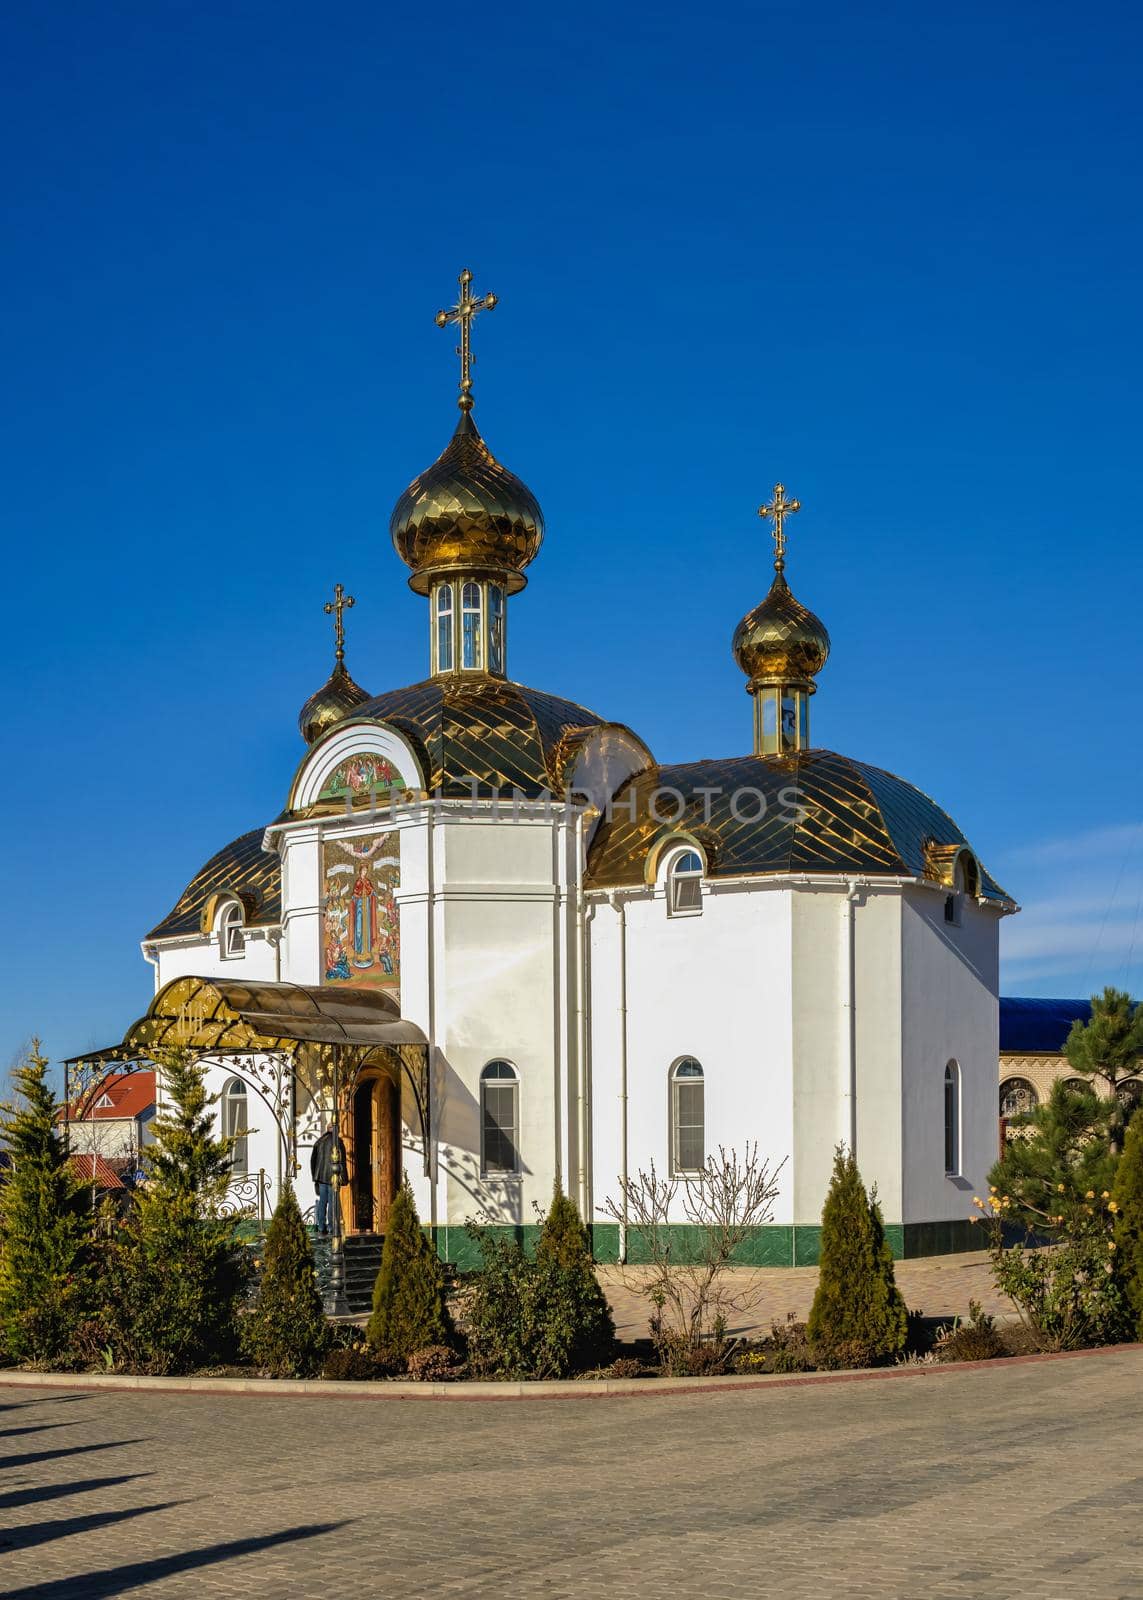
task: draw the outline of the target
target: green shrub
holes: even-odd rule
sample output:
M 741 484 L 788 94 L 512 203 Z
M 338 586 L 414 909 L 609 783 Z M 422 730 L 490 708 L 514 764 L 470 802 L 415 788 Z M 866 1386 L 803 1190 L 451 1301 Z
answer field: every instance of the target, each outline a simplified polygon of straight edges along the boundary
M 852 1154 L 838 1146 L 831 1183 L 822 1214 L 819 1281 L 807 1326 L 808 1338 L 818 1364 L 835 1365 L 844 1357 L 847 1364 L 862 1356 L 861 1364 L 872 1364 L 896 1356 L 906 1347 L 907 1311 L 896 1285 L 892 1258 L 875 1192 L 868 1196 Z
M 216 1139 L 203 1068 L 184 1050 L 170 1050 L 157 1058 L 166 1105 L 153 1124 L 154 1143 L 148 1148 L 146 1181 L 135 1191 L 133 1208 L 109 1252 L 104 1277 L 104 1320 L 115 1365 L 160 1374 L 185 1372 L 232 1359 L 237 1349 L 237 1312 L 247 1275 L 236 1219 L 219 1214 L 230 1177 L 230 1140 Z
M 352 1344 L 336 1346 L 327 1353 L 322 1368 L 321 1377 L 329 1381 L 375 1381 L 390 1375 L 392 1369 L 371 1346 L 359 1341 Z
M 0 1345 L 11 1360 L 47 1365 L 68 1360 L 71 1342 L 88 1308 L 91 1286 L 92 1189 L 73 1177 L 57 1120 L 57 1103 L 47 1079 L 48 1062 L 37 1039 L 13 1076 L 19 1104 L 6 1109 L 0 1130 L 12 1167 L 0 1182 Z
M 1098 1194 L 1112 1185 L 1117 1159 L 1110 1151 L 1110 1102 L 1100 1099 L 1088 1085 L 1077 1088 L 1059 1079 L 1052 1086 L 1047 1101 L 1014 1120 L 1002 1155 L 989 1174 L 990 1188 L 1004 1199 L 1004 1221 L 1042 1237 L 1054 1236 L 1057 1216 L 1091 1191 Z
M 438 1382 L 453 1381 L 462 1375 L 463 1367 L 458 1361 L 455 1351 L 447 1345 L 434 1345 L 411 1353 L 406 1360 L 406 1374 L 410 1380 L 420 1382 Z
M 559 1298 L 570 1306 L 576 1328 L 569 1360 L 571 1370 L 584 1370 L 604 1365 L 612 1358 L 615 1335 L 612 1313 L 596 1274 L 589 1237 L 573 1200 L 564 1194 L 557 1182 L 554 1190 L 552 1204 L 542 1226 L 536 1249 L 536 1260 L 541 1269 L 553 1264 L 562 1275 Z
M 970 1301 L 968 1321 L 957 1319 L 939 1335 L 934 1348 L 938 1360 L 942 1362 L 961 1362 L 993 1359 L 1005 1353 L 1005 1346 L 992 1316 L 985 1313 L 979 1302 Z
M 384 1241 L 380 1270 L 374 1286 L 373 1306 L 367 1332 L 369 1342 L 388 1360 L 402 1367 L 411 1354 L 431 1346 L 452 1344 L 454 1333 L 446 1301 L 444 1272 L 435 1250 L 422 1230 L 407 1178 L 393 1200 Z
M 1143 1115 L 1136 1111 L 1127 1128 L 1122 1156 L 1114 1180 L 1112 1198 L 1115 1205 L 1114 1239 L 1120 1272 L 1134 1321 L 1136 1337 L 1143 1337 Z
M 242 1326 L 242 1347 L 256 1366 L 275 1377 L 309 1377 L 319 1370 L 330 1339 L 317 1285 L 309 1239 L 293 1189 L 288 1182 L 284 1186 L 269 1227 L 257 1300 Z

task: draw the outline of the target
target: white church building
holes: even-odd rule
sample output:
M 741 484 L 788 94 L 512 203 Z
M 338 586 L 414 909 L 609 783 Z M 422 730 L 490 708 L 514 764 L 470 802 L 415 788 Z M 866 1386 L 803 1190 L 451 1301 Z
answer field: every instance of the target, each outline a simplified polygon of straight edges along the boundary
M 741 747 L 723 759 L 664 765 L 626 723 L 516 681 L 509 670 L 509 611 L 544 538 L 541 510 L 531 491 L 493 456 L 473 421 L 468 359 L 471 318 L 495 299 L 473 297 L 466 272 L 457 305 L 437 320 L 459 324 L 462 361 L 459 424 L 441 456 L 398 498 L 389 527 L 427 615 L 426 676 L 372 695 L 344 667 L 343 590 L 335 591 L 336 666 L 299 716 L 305 753 L 283 781 L 281 813 L 217 851 L 142 943 L 160 996 L 228 996 L 236 1033 L 257 1041 L 252 1015 L 321 1014 L 325 1027 L 367 1003 L 382 1044 L 339 1081 L 337 1114 L 349 1161 L 342 1213 L 348 1232 L 379 1233 L 403 1171 L 445 1260 L 471 1260 L 468 1219 L 530 1231 L 559 1180 L 591 1224 L 597 1258 L 612 1261 L 632 1247 L 604 1207 L 641 1168 L 686 1179 L 712 1154 L 751 1143 L 782 1170 L 773 1220 L 750 1244 L 750 1259 L 769 1264 L 812 1264 L 836 1145 L 853 1147 L 866 1183 L 875 1182 L 896 1254 L 967 1248 L 969 1203 L 997 1155 L 998 941 L 1000 918 L 1016 909 L 939 805 L 897 776 L 813 744 L 810 703 L 830 648 L 825 626 L 793 596 L 785 578 L 787 519 L 800 508 L 779 485 L 763 512 L 775 529 L 775 573 L 768 594 L 736 627 L 732 651 L 747 680 Z M 334 1100 L 277 1055 L 237 1070 L 221 1048 L 209 1069 L 239 1173 L 265 1173 L 270 1195 L 292 1170 L 303 1207 L 313 1203 L 307 1153 Z M 400 1050 L 422 1053 L 423 1073 L 399 1069 Z

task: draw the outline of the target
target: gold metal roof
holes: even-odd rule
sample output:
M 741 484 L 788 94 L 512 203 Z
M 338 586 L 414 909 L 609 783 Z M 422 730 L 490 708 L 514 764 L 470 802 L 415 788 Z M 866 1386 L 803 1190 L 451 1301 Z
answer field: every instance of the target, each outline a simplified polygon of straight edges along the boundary
M 280 859 L 277 854 L 262 849 L 263 828 L 257 828 L 239 837 L 212 856 L 189 883 L 170 912 L 146 937 L 150 940 L 202 932 L 203 911 L 211 897 L 231 893 L 242 903 L 247 926 L 275 925 L 281 921 L 281 884 Z
M 766 598 L 739 623 L 733 638 L 732 649 L 738 665 L 752 682 L 765 679 L 808 680 L 814 678 L 824 665 L 830 650 L 829 634 L 820 619 L 793 596 L 782 572 L 778 570 Z
M 643 885 L 649 858 L 661 840 L 682 831 L 699 841 L 706 852 L 709 877 L 803 873 L 851 873 L 862 876 L 927 877 L 929 840 L 960 847 L 968 843 L 953 821 L 928 796 L 893 774 L 828 751 L 812 750 L 784 758 L 750 756 L 650 768 L 622 788 L 611 817 L 601 820 L 589 854 L 587 883 L 592 889 Z M 981 871 L 980 895 L 1008 907 L 1013 903 L 994 879 Z M 682 813 L 675 819 L 678 803 L 668 794 L 672 789 L 682 796 Z M 654 812 L 673 817 L 670 822 L 657 821 Z
M 338 660 L 330 677 L 303 705 L 298 718 L 299 728 L 307 744 L 311 744 L 369 698 L 369 693 L 352 679 L 342 661 Z
M 448 446 L 435 463 L 415 479 L 396 504 L 390 520 L 390 534 L 397 553 L 412 570 L 410 586 L 419 593 L 428 594 L 434 577 L 452 571 L 470 574 L 491 573 L 501 578 L 510 594 L 526 586 L 523 571 L 541 546 L 544 528 L 540 507 L 528 488 L 492 456 L 468 410 L 463 412 Z

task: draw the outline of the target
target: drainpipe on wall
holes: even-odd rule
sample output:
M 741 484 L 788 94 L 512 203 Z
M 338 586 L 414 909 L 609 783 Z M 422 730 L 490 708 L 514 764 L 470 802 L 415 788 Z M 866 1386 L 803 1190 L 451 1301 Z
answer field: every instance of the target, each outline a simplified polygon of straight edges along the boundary
M 435 931 L 436 902 L 435 843 L 435 824 L 437 802 L 435 798 L 429 801 L 426 812 L 426 841 L 427 853 L 426 874 L 427 906 L 426 948 L 427 966 L 428 1038 L 427 1108 L 430 1133 L 430 1148 L 424 1152 L 430 1180 L 430 1217 L 434 1230 L 439 1226 L 437 1201 L 439 1136 L 438 1129 L 439 1108 L 434 1102 L 435 1064 L 437 1031 L 435 965 L 436 952 Z M 445 1260 L 449 1259 L 449 1226 L 446 1206 L 444 1225 Z
M 856 1043 L 855 1032 L 855 906 L 861 891 L 857 880 L 848 879 L 843 910 L 842 960 L 844 967 L 842 990 L 842 1008 L 843 1113 L 841 1135 L 856 1160 L 857 1127 Z
M 588 1185 L 587 1145 L 588 1137 L 585 990 L 586 940 L 585 896 L 583 884 L 585 812 L 581 809 L 576 816 L 575 831 L 575 1059 L 576 1083 L 577 1194 L 577 1200 L 581 1218 L 585 1224 L 590 1224 Z
M 618 918 L 618 992 L 617 1007 L 619 1023 L 619 1054 L 620 1170 L 621 1210 L 618 1256 L 620 1264 L 626 1263 L 628 1250 L 628 1049 L 626 938 L 625 902 L 613 892 L 608 895 L 608 901 Z

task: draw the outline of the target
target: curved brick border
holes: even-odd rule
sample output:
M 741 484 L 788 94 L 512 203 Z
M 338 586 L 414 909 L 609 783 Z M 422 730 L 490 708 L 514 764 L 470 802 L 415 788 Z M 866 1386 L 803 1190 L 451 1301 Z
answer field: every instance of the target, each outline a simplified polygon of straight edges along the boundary
M 1074 1351 L 1041 1353 L 932 1366 L 909 1366 L 804 1374 L 587 1381 L 414 1383 L 397 1381 L 355 1382 L 196 1377 L 162 1377 L 0 1370 L 0 1387 L 21 1387 L 120 1391 L 381 1400 L 505 1401 L 510 1400 L 585 1400 L 624 1397 L 654 1398 L 674 1395 L 944 1376 L 975 1370 L 1091 1358 L 1143 1348 L 1139 1342 Z

